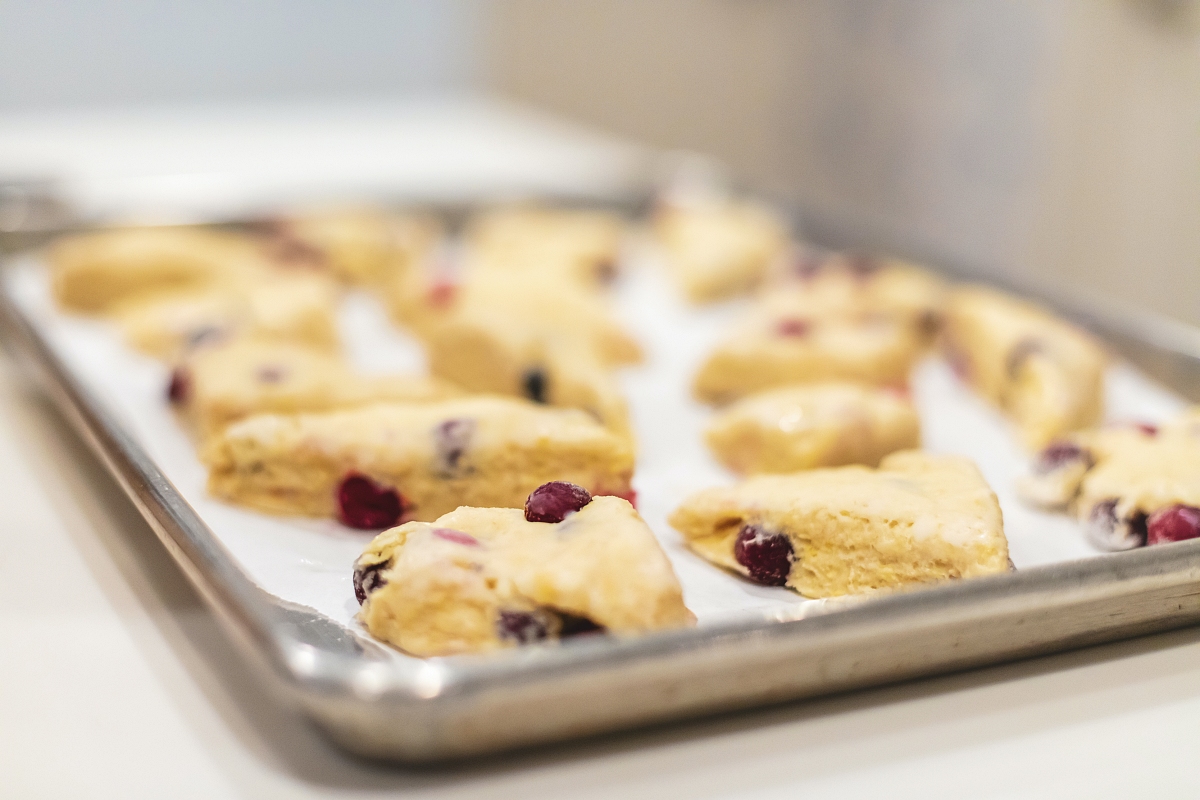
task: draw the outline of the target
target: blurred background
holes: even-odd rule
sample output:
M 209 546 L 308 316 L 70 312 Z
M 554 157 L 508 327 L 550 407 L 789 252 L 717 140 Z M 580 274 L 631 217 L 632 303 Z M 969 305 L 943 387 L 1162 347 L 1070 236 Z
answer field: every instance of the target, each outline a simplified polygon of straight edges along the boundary
M 503 172 L 517 149 L 566 181 L 602 181 L 629 167 L 641 146 L 711 154 L 725 164 L 739 184 L 790 204 L 820 238 L 920 256 L 993 275 L 1200 322 L 1200 0 L 0 0 L 0 175 L 43 176 L 70 169 L 131 179 L 115 162 L 157 164 L 161 173 L 185 168 L 169 166 L 160 142 L 170 134 L 174 166 L 186 150 L 190 191 L 215 183 L 230 151 L 240 151 L 244 163 L 287 163 L 272 159 L 283 146 L 280 133 L 264 134 L 245 120 L 269 118 L 293 140 L 325 119 L 342 147 L 327 149 L 329 175 L 357 172 L 364 182 L 387 173 L 378 153 L 393 150 L 400 172 L 419 182 L 422 149 L 444 146 L 447 128 L 439 122 L 419 137 L 411 132 L 434 117 L 452 116 L 466 152 L 494 154 L 462 159 L 460 179 Z M 589 169 L 569 170 L 555 130 L 610 154 Z M 166 190 L 168 185 L 141 174 L 137 191 Z

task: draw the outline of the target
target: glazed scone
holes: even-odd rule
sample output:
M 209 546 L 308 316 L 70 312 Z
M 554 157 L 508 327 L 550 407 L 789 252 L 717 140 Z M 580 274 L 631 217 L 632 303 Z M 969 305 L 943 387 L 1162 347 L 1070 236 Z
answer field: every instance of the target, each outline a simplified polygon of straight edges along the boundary
M 1139 424 L 1115 425 L 1078 433 L 1047 446 L 1037 458 L 1031 475 L 1018 484 L 1024 500 L 1047 508 L 1067 508 L 1082 523 L 1088 539 L 1101 550 L 1119 550 L 1200 536 L 1200 432 L 1194 425 L 1198 413 L 1193 409 L 1160 427 Z
M 910 326 L 919 337 L 929 341 L 939 329 L 947 296 L 947 288 L 943 280 L 919 266 L 893 258 L 859 256 L 843 253 L 821 254 L 806 250 L 789 262 L 791 268 L 766 286 L 758 302 L 766 313 L 808 318 L 822 316 L 855 319 L 889 318 Z
M 946 314 L 943 335 L 945 353 L 961 376 L 986 398 L 1012 417 L 1026 446 L 1037 450 L 1064 434 L 1095 425 L 1103 416 L 1103 381 L 1107 358 L 1101 346 L 1089 335 L 1036 306 L 990 288 L 974 286 L 953 290 Z
M 261 267 L 266 260 L 258 243 L 251 237 L 199 228 L 176 227 L 111 229 L 68 236 L 55 242 L 47 252 L 54 294 L 59 303 L 68 309 L 91 313 L 104 313 L 118 303 L 143 293 L 201 287 L 225 279 L 250 265 Z
M 432 252 L 442 237 L 442 227 L 436 218 L 427 215 L 394 213 L 372 208 L 346 208 L 294 214 L 269 226 L 270 237 L 281 256 L 293 255 L 297 259 L 311 261 L 313 265 L 327 270 L 343 282 L 366 286 L 384 286 Z
M 755 392 L 800 383 L 823 381 L 851 381 L 875 385 L 906 386 L 912 365 L 921 352 L 921 343 L 908 326 L 884 319 L 861 321 L 819 317 L 798 318 L 758 313 L 717 347 L 703 364 L 694 381 L 694 395 L 704 402 L 722 404 Z
M 905 451 L 887 456 L 877 470 L 855 465 L 788 474 L 754 476 L 732 487 L 711 489 L 690 497 L 670 516 L 670 523 L 683 534 L 688 545 L 704 558 L 766 585 L 787 585 L 806 597 L 820 598 L 909 586 L 934 581 L 1002 573 L 1010 568 L 999 503 L 973 463 L 961 457 L 932 455 L 917 451 Z
M 425 403 L 450 399 L 462 395 L 462 391 L 441 379 L 412 375 L 369 375 L 354 371 L 342 358 L 328 352 L 285 341 L 250 338 L 241 338 L 201 346 L 173 371 L 170 400 L 202 439 L 212 436 L 234 422 L 254 414 L 314 412 L 385 402 Z
M 738 473 L 784 473 L 821 467 L 861 464 L 874 467 L 890 452 L 920 447 L 920 423 L 912 401 L 900 392 L 848 383 L 819 383 L 788 387 L 748 396 L 719 413 L 707 427 L 705 438 L 710 449 L 723 465 Z
M 775 260 L 784 256 L 789 239 L 786 227 L 776 214 L 762 206 L 746 202 L 712 202 L 667 205 L 656 212 L 653 221 L 653 232 L 672 276 L 682 292 L 691 302 L 700 303 L 722 299 L 748 291 L 762 280 Z
M 624 222 L 618 215 L 599 210 L 538 207 L 509 207 L 486 212 L 472 220 L 467 230 L 468 270 L 497 270 L 511 277 L 565 277 L 583 287 L 591 289 L 606 287 L 615 278 L 624 234 Z
M 335 317 L 337 296 L 332 283 L 321 276 L 282 272 L 235 284 L 221 282 L 204 288 L 139 295 L 116 306 L 112 314 L 129 344 L 140 351 L 162 359 L 177 358 L 199 344 L 239 336 L 280 339 L 331 350 L 337 347 L 338 339 Z
M 521 509 L 462 507 L 431 522 L 411 522 L 378 535 L 355 564 L 354 585 L 362 608 L 358 617 L 372 635 L 419 657 L 483 652 L 599 631 L 624 636 L 689 626 L 695 621 L 683 602 L 681 586 L 653 533 L 628 502 L 616 497 L 586 497 L 570 505 L 579 509 L 556 521 L 530 521 Z
M 324 413 L 252 416 L 231 425 L 210 440 L 202 454 L 209 471 L 208 489 L 214 496 L 270 513 L 339 518 L 354 527 L 383 528 L 408 520 L 430 521 L 462 505 L 518 508 L 533 489 L 551 480 L 564 480 L 586 487 L 595 494 L 629 496 L 634 460 L 630 444 L 580 411 L 548 408 L 512 398 L 475 397 L 428 404 L 382 404 Z

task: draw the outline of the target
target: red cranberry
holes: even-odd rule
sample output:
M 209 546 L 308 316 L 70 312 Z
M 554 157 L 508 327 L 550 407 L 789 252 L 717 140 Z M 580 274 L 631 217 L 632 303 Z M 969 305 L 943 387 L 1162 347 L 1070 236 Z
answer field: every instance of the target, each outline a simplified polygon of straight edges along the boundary
M 1156 437 L 1158 433 L 1158 427 L 1152 424 L 1146 423 L 1134 423 L 1134 426 L 1144 434 L 1150 437 Z
M 434 528 L 431 534 L 446 541 L 466 546 L 479 547 L 480 543 L 476 538 L 464 532 L 453 529 L 445 528 Z
M 1147 540 L 1147 522 L 1144 514 L 1136 513 L 1126 518 L 1119 517 L 1116 510 L 1119 500 L 1115 498 L 1110 498 L 1096 504 L 1092 509 L 1085 525 L 1085 535 L 1098 548 L 1109 551 L 1121 551 L 1143 546 Z
M 539 611 L 528 612 L 524 611 L 500 611 L 496 624 L 497 634 L 501 640 L 513 641 L 518 644 L 528 644 L 546 639 L 549 634 L 549 620 L 545 612 Z
M 525 518 L 530 522 L 560 523 L 568 514 L 578 511 L 590 503 L 593 497 L 586 489 L 567 482 L 555 481 L 544 484 L 536 489 L 529 495 L 525 504 Z
M 345 477 L 337 488 L 338 518 L 344 524 L 350 527 L 365 529 L 380 529 L 397 525 L 406 509 L 402 496 L 394 489 L 379 485 L 369 477 L 358 473 L 350 473 Z
M 1061 440 L 1052 443 L 1040 452 L 1034 467 L 1034 473 L 1041 475 L 1047 474 L 1069 463 L 1082 462 L 1089 468 L 1094 463 L 1089 453 L 1071 441 Z
M 1185 540 L 1200 537 L 1200 508 L 1179 504 L 1160 510 L 1149 516 L 1147 523 L 1147 543 L 1152 545 Z
M 435 308 L 446 308 L 452 304 L 456 297 L 458 289 L 457 285 L 453 282 L 442 280 L 434 282 L 430 287 L 427 294 L 428 303 Z
M 382 576 L 382 572 L 391 566 L 391 562 L 387 561 L 367 566 L 360 566 L 356 564 L 353 574 L 353 584 L 357 601 L 360 605 L 364 603 L 368 595 L 387 584 L 386 579 Z
M 191 374 L 184 367 L 178 367 L 172 371 L 167 391 L 168 400 L 175 405 L 185 404 L 190 398 L 192 386 Z
M 439 471 L 448 475 L 457 472 L 462 457 L 469 444 L 475 429 L 475 423 L 472 419 L 448 419 L 439 424 L 435 430 L 435 453 Z
M 771 533 L 752 525 L 746 525 L 741 528 L 735 541 L 734 554 L 736 561 L 747 569 L 752 580 L 761 584 L 772 586 L 781 586 L 785 585 L 794 561 L 794 550 L 789 537 L 779 533 Z
M 796 318 L 786 318 L 777 322 L 775 330 L 778 335 L 786 337 L 802 337 L 807 335 L 811 331 L 812 323 L 808 320 Z
M 548 402 L 547 376 L 541 368 L 535 368 L 527 371 L 522 378 L 522 386 L 525 396 L 534 403 L 544 404 Z

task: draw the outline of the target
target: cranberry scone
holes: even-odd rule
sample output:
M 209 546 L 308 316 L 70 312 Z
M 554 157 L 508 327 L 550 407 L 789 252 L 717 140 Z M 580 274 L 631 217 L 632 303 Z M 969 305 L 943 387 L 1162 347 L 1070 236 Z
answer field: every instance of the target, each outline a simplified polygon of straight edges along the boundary
M 694 203 L 664 205 L 654 215 L 653 232 L 672 276 L 682 292 L 692 302 L 699 303 L 717 300 L 743 293 L 760 283 L 775 260 L 785 256 L 789 241 L 788 231 L 782 220 L 772 211 L 762 206 L 747 202 L 710 201 Z
M 319 275 L 279 272 L 241 281 L 236 286 L 225 282 L 201 288 L 139 295 L 116 306 L 112 316 L 131 346 L 150 355 L 164 359 L 175 359 L 201 344 L 242 336 L 250 336 L 298 342 L 313 347 L 331 350 L 337 348 L 336 309 L 337 294 L 332 283 Z
M 418 657 L 490 651 L 592 633 L 626 636 L 693 625 L 694 617 L 684 605 L 680 584 L 653 533 L 627 500 L 592 495 L 580 487 L 555 481 L 539 487 L 527 498 L 526 509 L 461 507 L 430 522 L 410 522 L 379 534 L 356 562 L 352 581 L 361 607 L 359 618 L 372 635 Z
M 90 313 L 104 313 L 120 302 L 140 294 L 159 291 L 201 287 L 232 278 L 245 269 L 259 268 L 269 262 L 253 237 L 199 228 L 177 227 L 136 227 L 111 229 L 69 236 L 54 243 L 47 252 L 54 294 L 60 305 L 72 310 Z
M 852 381 L 875 385 L 906 386 L 912 365 L 921 352 L 920 341 L 908 327 L 887 319 L 856 320 L 822 316 L 802 317 L 773 313 L 758 313 L 718 346 L 701 367 L 694 381 L 694 395 L 705 403 L 722 404 L 751 393 L 792 384 L 821 381 Z
M 955 289 L 947 306 L 943 335 L 945 353 L 958 373 L 982 395 L 1012 417 L 1026 446 L 1039 449 L 1062 435 L 1097 424 L 1103 414 L 1103 381 L 1107 360 L 1104 350 L 1092 337 L 1072 325 L 1027 302 L 986 287 L 974 286 Z
M 924 268 L 897 259 L 845 253 L 823 253 L 808 249 L 787 261 L 788 268 L 768 284 L 760 299 L 760 305 L 772 313 L 797 317 L 832 316 L 855 319 L 890 318 L 907 325 L 922 339 L 929 341 L 939 329 L 947 296 L 947 288 L 944 281 Z
M 615 279 L 624 233 L 624 221 L 613 213 L 591 209 L 572 209 L 524 206 L 497 209 L 481 214 L 470 222 L 466 236 L 468 270 L 498 270 L 511 278 L 518 276 L 531 279 L 566 278 L 587 289 L 603 288 Z
M 461 390 L 438 378 L 410 375 L 369 375 L 354 371 L 341 357 L 295 343 L 266 339 L 242 338 L 200 346 L 173 371 L 167 397 L 203 440 L 234 422 L 254 414 L 314 412 L 386 402 L 426 403 L 450 399 L 462 395 Z
M 707 427 L 705 438 L 712 453 L 727 467 L 738 473 L 784 473 L 821 467 L 861 464 L 874 467 L 890 452 L 920 447 L 919 419 L 911 400 L 901 392 L 849 383 L 836 382 L 800 385 L 749 395 L 720 412 Z
M 1102 550 L 1120 550 L 1199 537 L 1200 533 L 1200 433 L 1194 424 L 1199 415 L 1194 410 L 1160 427 L 1145 425 L 1110 426 L 1078 433 L 1048 445 L 1036 459 L 1032 473 L 1017 485 L 1024 499 L 1041 507 L 1068 509 L 1082 524 L 1088 540 Z
M 396 275 L 413 268 L 416 263 L 430 255 L 442 238 L 442 226 L 436 218 L 428 215 L 395 213 L 373 208 L 346 208 L 305 212 L 274 220 L 263 227 L 273 252 L 282 259 L 303 262 L 328 272 L 340 280 L 349 284 L 378 287 L 387 285 Z
M 380 404 L 339 411 L 291 415 L 269 414 L 253 416 L 232 424 L 210 440 L 201 455 L 209 470 L 209 490 L 216 497 L 271 513 L 335 518 L 353 527 L 384 528 L 409 520 L 430 521 L 464 504 L 485 507 L 520 507 L 531 490 L 548 481 L 565 480 L 588 488 L 593 494 L 630 496 L 634 457 L 630 444 L 580 411 L 548 408 L 520 400 L 492 397 L 476 397 L 426 404 Z
M 961 457 L 931 455 L 920 451 L 903 451 L 884 458 L 878 470 L 855 465 L 788 474 L 755 476 L 732 487 L 711 489 L 691 497 L 672 513 L 670 521 L 697 554 L 763 585 L 789 586 L 808 598 L 828 597 L 1006 572 L 1010 567 L 999 502 L 973 463 Z

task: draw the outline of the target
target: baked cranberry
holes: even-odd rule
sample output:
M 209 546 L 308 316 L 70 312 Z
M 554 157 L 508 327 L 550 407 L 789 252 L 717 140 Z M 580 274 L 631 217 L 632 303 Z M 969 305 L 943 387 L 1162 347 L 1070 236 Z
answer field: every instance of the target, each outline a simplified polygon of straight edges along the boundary
M 811 331 L 812 323 L 808 320 L 797 318 L 785 318 L 777 322 L 775 328 L 776 333 L 780 336 L 789 337 L 802 337 L 807 335 Z
M 271 384 L 282 382 L 286 375 L 286 371 L 281 367 L 273 365 L 267 365 L 259 368 L 256 373 L 256 377 L 259 382 Z
M 1033 355 L 1044 351 L 1043 345 L 1038 339 L 1026 338 L 1017 342 L 1010 351 L 1006 360 L 1006 371 L 1010 380 L 1016 378 L 1027 361 Z
M 1134 427 L 1141 431 L 1144 435 L 1151 437 L 1156 437 L 1158 433 L 1158 427 L 1152 424 L 1146 423 L 1134 423 Z
M 522 388 L 526 397 L 536 403 L 544 404 L 548 402 L 547 393 L 547 378 L 545 372 L 539 368 L 534 368 L 527 371 L 522 378 Z
M 501 640 L 513 641 L 519 644 L 528 644 L 546 639 L 549 634 L 549 620 L 544 612 L 538 611 L 529 612 L 525 611 L 500 611 L 496 624 L 497 634 Z
M 172 371 L 167 389 L 167 398 L 173 405 L 181 405 L 188 402 L 191 394 L 192 382 L 190 373 L 184 367 L 177 367 Z
M 747 569 L 752 580 L 761 584 L 772 586 L 781 586 L 785 585 L 794 561 L 794 550 L 789 537 L 779 533 L 770 533 L 757 526 L 746 525 L 741 528 L 735 541 L 734 554 L 736 561 Z
M 1034 472 L 1039 475 L 1045 475 L 1069 463 L 1082 462 L 1089 468 L 1093 463 L 1091 454 L 1071 441 L 1061 440 L 1052 443 L 1040 452 L 1034 466 Z
M 475 428 L 475 422 L 470 419 L 457 418 L 443 421 L 435 430 L 435 453 L 438 464 L 439 471 L 446 474 L 454 474 L 458 469 L 463 455 L 468 447 Z
M 1185 540 L 1200 537 L 1200 508 L 1179 504 L 1160 510 L 1149 516 L 1147 523 L 1147 543 L 1152 545 Z
M 1119 517 L 1116 510 L 1118 498 L 1110 498 L 1096 504 L 1092 509 L 1085 525 L 1085 535 L 1098 548 L 1109 551 L 1121 551 L 1143 546 L 1147 540 L 1147 520 L 1144 514 L 1136 513 L 1126 518 Z
M 560 523 L 568 514 L 578 511 L 590 503 L 593 496 L 585 489 L 569 482 L 555 481 L 544 484 L 536 489 L 529 495 L 525 504 L 525 518 L 530 522 Z
M 450 306 L 454 301 L 457 295 L 458 287 L 454 282 L 446 280 L 437 280 L 430 287 L 427 294 L 428 303 L 435 308 L 441 309 Z
M 341 522 L 350 527 L 365 529 L 380 529 L 390 527 L 398 523 L 406 509 L 402 496 L 394 489 L 380 485 L 367 476 L 357 473 L 350 473 L 342 480 L 337 489 L 338 517 Z
M 356 564 L 353 574 L 353 584 L 357 601 L 360 605 L 364 603 L 368 595 L 387 584 L 386 579 L 382 576 L 382 572 L 391 566 L 391 562 L 387 561 L 367 566 L 360 566 Z
M 431 534 L 446 541 L 466 546 L 479 547 L 480 543 L 476 538 L 464 532 L 453 529 L 445 528 L 434 528 Z

